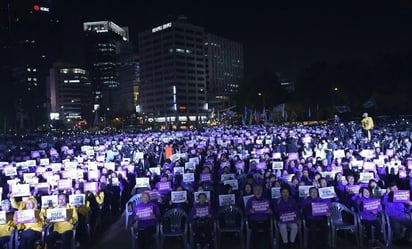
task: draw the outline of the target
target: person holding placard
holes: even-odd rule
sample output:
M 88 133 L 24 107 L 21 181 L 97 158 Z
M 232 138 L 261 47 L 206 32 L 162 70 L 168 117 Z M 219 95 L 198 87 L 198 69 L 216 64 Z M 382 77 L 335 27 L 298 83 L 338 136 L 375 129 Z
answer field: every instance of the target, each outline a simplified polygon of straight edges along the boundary
M 325 210 L 313 210 L 313 203 L 326 203 L 326 206 L 330 204 L 325 200 L 320 198 L 319 195 L 318 189 L 312 186 L 309 190 L 309 196 L 302 200 L 301 205 L 303 211 L 303 215 L 306 221 L 306 226 L 308 230 L 308 239 L 309 237 L 308 244 L 309 248 L 327 248 L 328 244 L 328 236 L 326 236 L 329 230 L 327 216 L 330 216 L 329 210 L 323 211 Z M 311 238 L 319 238 L 319 240 L 314 240 Z
M 18 225 L 17 227 L 20 232 L 20 249 L 35 249 L 35 242 L 40 239 L 41 239 L 41 235 L 44 223 L 43 215 L 41 213 L 37 208 L 37 202 L 35 198 L 29 197 L 23 204 L 24 208 L 19 211 L 29 210 L 33 210 L 34 215 L 30 220 L 26 220 L 20 221 L 16 210 L 14 214 L 14 219 Z
M 362 225 L 365 226 L 366 235 L 368 240 L 368 244 L 371 246 L 378 246 L 378 240 L 380 237 L 380 223 L 377 217 L 378 212 L 381 210 L 381 203 L 379 199 L 375 199 L 371 198 L 370 192 L 368 188 L 362 187 L 359 192 L 359 197 L 356 201 L 356 209 L 360 216 Z M 374 227 L 374 237 L 372 235 L 372 227 Z M 373 237 L 375 240 L 372 240 Z
M 276 217 L 278 221 L 278 226 L 279 230 L 282 240 L 284 246 L 287 247 L 293 246 L 295 242 L 298 230 L 298 223 L 300 218 L 299 215 L 299 210 L 298 205 L 295 200 L 291 196 L 291 191 L 289 185 L 283 185 L 281 188 L 281 197 L 275 203 L 274 208 Z M 288 234 L 287 228 L 291 229 L 290 230 L 290 237 Z
M 66 216 L 63 221 L 58 221 L 56 222 L 52 220 L 52 217 L 46 217 L 46 221 L 52 224 L 53 231 L 46 237 L 46 243 L 48 249 L 54 249 L 56 248 L 55 244 L 57 240 L 61 239 L 63 241 L 62 245 L 64 249 L 70 249 L 71 245 L 71 241 L 74 235 L 73 232 L 74 225 L 78 222 L 78 216 L 76 208 L 67 205 L 67 198 L 65 194 L 58 194 L 58 207 L 53 209 L 66 209 Z
M 404 237 L 404 242 L 411 246 L 412 246 L 412 221 L 410 218 L 411 211 L 412 201 L 408 200 L 400 200 L 401 198 L 395 194 L 399 191 L 395 182 L 388 185 L 390 192 L 384 195 L 382 199 L 382 204 L 384 205 L 385 213 L 388 215 L 394 236 L 394 240 L 400 241 L 402 239 L 401 234 L 402 227 L 406 227 L 406 233 Z
M 263 183 L 257 182 L 253 187 L 253 192 L 254 196 L 249 199 L 246 204 L 245 211 L 246 216 L 248 220 L 248 225 L 252 232 L 251 245 L 261 245 L 263 238 L 267 239 L 269 236 L 268 231 L 270 231 L 270 222 L 272 211 L 270 200 L 263 196 Z M 258 236 L 261 232 L 259 231 L 263 231 L 261 238 L 259 240 Z M 265 246 L 268 246 L 268 243 L 273 243 L 270 241 L 265 241 Z
M 4 244 L 9 242 L 10 240 L 10 236 L 12 232 L 15 228 L 14 220 L 13 215 L 14 217 L 14 213 L 11 209 L 11 204 L 9 200 L 5 199 L 1 201 L 1 211 L 4 212 L 4 217 L 1 217 L 0 224 L 0 245 L 4 245 Z
M 209 248 L 209 243 L 212 239 L 213 223 L 213 215 L 211 205 L 207 202 L 206 193 L 199 193 L 198 196 L 199 203 L 196 204 L 192 207 L 190 215 L 193 224 L 192 228 L 195 235 L 194 240 L 195 246 L 196 244 L 196 249 L 205 248 Z
M 133 225 L 135 227 L 135 231 L 139 233 L 138 240 L 139 248 L 145 248 L 149 247 L 151 239 L 156 231 L 157 222 L 160 217 L 160 212 L 158 207 L 156 203 L 150 201 L 150 194 L 147 192 L 143 192 L 141 195 L 142 201 L 140 204 L 136 205 L 133 211 L 133 215 L 135 222 Z

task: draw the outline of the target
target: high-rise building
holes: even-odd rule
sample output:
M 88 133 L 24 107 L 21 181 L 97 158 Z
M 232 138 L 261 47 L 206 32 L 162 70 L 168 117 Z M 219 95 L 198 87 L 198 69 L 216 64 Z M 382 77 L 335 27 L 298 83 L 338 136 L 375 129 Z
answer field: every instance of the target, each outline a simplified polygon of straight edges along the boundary
M 133 46 L 128 42 L 118 42 L 119 51 L 118 64 L 118 78 L 120 85 L 120 89 L 118 97 L 118 105 L 114 111 L 119 114 L 124 118 L 128 115 L 128 117 L 136 112 L 136 108 L 138 104 L 139 92 L 140 73 L 140 69 L 139 58 L 137 54 L 133 52 Z
M 243 51 L 243 47 L 240 43 L 232 41 L 222 37 L 210 33 L 206 35 L 205 49 L 206 47 L 207 88 L 209 108 L 213 108 L 217 110 L 229 107 L 234 104 L 233 100 L 233 96 L 238 90 L 240 81 L 243 77 L 244 68 Z
M 117 69 L 117 65 L 118 41 L 129 41 L 128 27 L 122 27 L 110 21 L 98 21 L 96 22 L 87 22 L 83 24 L 83 29 L 85 34 L 86 40 L 85 39 L 86 68 L 90 73 L 94 102 L 99 108 L 100 115 L 107 114 L 110 116 L 113 113 L 109 110 L 115 109 L 116 96 L 119 90 L 119 83 Z
M 50 100 L 48 107 L 48 111 L 51 119 L 59 119 L 68 122 L 83 119 L 92 112 L 90 100 L 91 90 L 91 85 L 88 73 L 86 70 L 63 63 L 55 63 L 53 67 L 51 68 L 47 82 L 47 95 Z
M 203 27 L 196 26 L 187 22 L 186 19 L 181 17 L 176 20 L 159 25 L 143 32 L 139 33 L 138 37 L 141 77 L 140 98 L 141 114 L 150 117 L 154 117 L 156 121 L 161 122 L 169 120 L 173 122 L 177 116 L 181 121 L 186 121 L 188 117 L 192 122 L 199 118 L 205 119 L 208 111 L 208 107 L 206 99 L 206 75 L 205 52 L 204 46 L 205 40 L 205 32 Z
M 2 56 L 0 64 L 1 81 L 2 88 L 6 86 L 6 89 L 1 89 L 0 99 L 8 99 L 7 110 L 3 113 L 6 122 L 0 122 L 11 128 L 18 128 L 22 129 L 33 128 L 47 121 L 46 110 L 47 101 L 45 91 L 46 76 L 53 60 L 55 60 L 60 45 L 59 38 L 59 29 L 60 23 L 53 5 L 52 1 L 42 0 L 34 2 L 32 1 L 13 1 L 9 0 L 2 1 L 1 10 L 1 28 L 0 41 L 2 49 Z

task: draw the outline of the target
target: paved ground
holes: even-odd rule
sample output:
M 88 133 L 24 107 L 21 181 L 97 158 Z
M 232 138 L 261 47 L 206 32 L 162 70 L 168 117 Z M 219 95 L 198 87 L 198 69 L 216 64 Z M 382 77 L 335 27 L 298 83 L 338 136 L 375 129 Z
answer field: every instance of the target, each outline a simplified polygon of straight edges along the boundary
M 92 241 L 91 245 L 82 247 L 82 249 L 112 249 L 116 248 L 123 249 L 131 249 L 131 242 L 130 231 L 126 231 L 124 228 L 124 215 L 119 218 L 119 220 L 110 226 L 111 227 L 102 234 L 98 236 L 99 238 L 94 239 L 94 244 Z M 240 248 L 239 242 L 239 238 L 234 236 L 228 235 L 222 238 L 222 244 L 221 248 L 226 249 L 236 249 Z M 356 247 L 351 236 L 339 236 L 337 244 L 337 249 L 351 249 Z M 175 239 L 169 239 L 165 241 L 165 249 L 184 249 L 182 241 Z M 390 249 L 403 249 L 409 248 L 405 246 L 391 246 Z M 153 245 L 150 249 L 157 249 L 154 242 Z M 362 249 L 371 248 L 369 247 L 363 247 Z M 255 249 L 252 244 L 251 249 Z

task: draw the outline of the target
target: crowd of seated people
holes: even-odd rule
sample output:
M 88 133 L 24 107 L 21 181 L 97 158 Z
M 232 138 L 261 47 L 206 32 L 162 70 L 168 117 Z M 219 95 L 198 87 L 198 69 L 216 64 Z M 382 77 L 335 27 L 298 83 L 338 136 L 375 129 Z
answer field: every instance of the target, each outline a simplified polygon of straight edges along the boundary
M 358 214 L 365 231 L 365 240 L 372 245 L 380 245 L 382 239 L 378 215 L 382 211 L 389 217 L 394 243 L 410 244 L 412 240 L 411 200 L 412 166 L 410 135 L 407 131 L 389 131 L 378 123 L 373 131 L 371 139 L 354 134 L 337 135 L 333 126 L 274 126 L 216 127 L 198 131 L 170 131 L 155 133 L 130 134 L 124 133 L 106 135 L 92 134 L 65 134 L 6 140 L 0 146 L 2 198 L 2 208 L 6 217 L 0 227 L 0 242 L 6 243 L 16 229 L 20 248 L 35 248 L 45 227 L 49 229 L 43 241 L 47 248 L 55 248 L 57 240 L 62 240 L 61 247 L 66 248 L 72 245 L 73 229 L 89 229 L 91 233 L 76 233 L 76 241 L 84 245 L 97 237 L 127 208 L 133 209 L 130 225 L 138 227 L 140 248 L 150 248 L 150 241 L 156 231 L 155 226 L 166 212 L 173 208 L 181 209 L 190 217 L 195 233 L 195 248 L 213 248 L 213 223 L 219 210 L 225 205 L 236 205 L 242 209 L 251 235 L 251 244 L 269 248 L 276 242 L 285 248 L 298 247 L 298 237 L 307 226 L 309 238 L 316 237 L 320 240 L 308 240 L 308 247 L 315 248 L 332 246 L 328 234 L 330 227 L 330 210 L 322 208 L 334 202 L 341 203 Z M 139 204 L 127 207 L 128 200 L 139 192 L 142 198 Z M 279 234 L 279 242 L 267 240 L 270 226 Z M 22 210 L 33 210 L 31 219 L 27 219 L 27 213 Z

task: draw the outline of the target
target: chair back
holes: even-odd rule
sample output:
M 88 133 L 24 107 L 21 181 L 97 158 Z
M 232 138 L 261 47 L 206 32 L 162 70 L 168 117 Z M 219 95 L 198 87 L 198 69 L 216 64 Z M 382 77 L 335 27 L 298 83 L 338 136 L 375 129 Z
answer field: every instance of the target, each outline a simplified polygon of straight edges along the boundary
M 173 208 L 167 211 L 166 211 L 162 217 L 161 222 L 163 228 L 163 232 L 170 233 L 181 233 L 186 231 L 187 230 L 188 220 L 188 216 L 184 210 L 180 208 Z
M 345 207 L 343 204 L 336 202 L 332 202 L 330 206 L 330 214 L 331 222 L 334 224 L 344 224 L 342 212 L 346 209 L 349 211 L 351 211 Z
M 130 198 L 128 202 L 126 203 L 125 210 L 125 229 L 128 229 L 129 225 L 129 218 L 133 213 L 134 207 L 142 202 L 142 197 L 141 193 L 137 194 L 136 194 Z
M 222 207 L 219 209 L 218 216 L 218 220 L 220 229 L 221 228 L 239 228 L 242 226 L 243 214 L 242 210 L 239 207 L 231 205 L 229 206 Z

